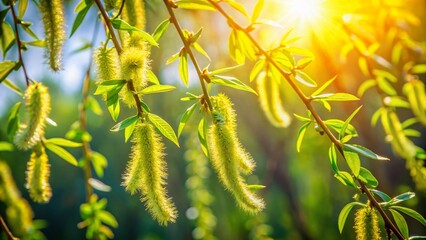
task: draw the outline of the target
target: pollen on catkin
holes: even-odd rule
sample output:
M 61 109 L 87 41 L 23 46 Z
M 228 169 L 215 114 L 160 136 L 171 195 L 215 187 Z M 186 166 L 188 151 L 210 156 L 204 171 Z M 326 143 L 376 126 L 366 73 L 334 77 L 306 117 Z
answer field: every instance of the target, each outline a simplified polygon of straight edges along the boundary
M 14 140 L 15 145 L 20 149 L 27 150 L 31 148 L 37 144 L 44 136 L 45 123 L 49 113 L 50 113 L 50 96 L 48 92 L 48 88 L 41 83 L 37 83 L 27 87 L 24 96 L 26 107 L 26 112 L 24 122 L 20 126 L 18 130 L 15 135 Z
M 122 19 L 131 25 L 139 29 L 144 30 L 146 25 L 145 10 L 144 1 L 136 0 L 126 0 L 125 5 L 123 8 L 121 16 Z
M 289 115 L 282 105 L 279 86 L 277 82 L 273 79 L 269 77 L 268 73 L 261 73 L 257 78 L 257 83 L 260 105 L 265 115 L 269 121 L 274 127 L 283 128 L 287 127 L 291 124 L 291 119 Z
M 0 201 L 5 202 L 7 206 L 8 205 L 13 204 L 13 201 L 14 202 L 20 198 L 20 193 L 14 181 L 9 168 L 7 164 L 5 162 L 1 161 L 0 162 Z
M 177 212 L 174 205 L 171 200 L 167 195 L 167 191 L 165 187 L 167 174 L 166 167 L 166 163 L 164 157 L 164 145 L 160 137 L 155 131 L 152 125 L 147 123 L 139 123 L 135 129 L 132 141 L 133 143 L 130 159 L 127 165 L 126 171 L 123 177 L 123 184 L 128 192 L 132 194 L 140 190 L 141 195 L 141 199 L 152 216 L 156 220 L 162 225 L 167 225 L 168 222 L 174 222 L 177 216 Z
M 369 207 L 359 208 L 355 214 L 355 223 L 354 227 L 356 235 L 356 239 L 359 240 L 381 240 L 380 231 L 378 217 L 375 209 L 368 206 Z
M 49 182 L 50 170 L 50 166 L 47 155 L 43 146 L 39 143 L 33 150 L 31 155 L 30 160 L 27 165 L 26 178 L 26 187 L 28 188 L 30 197 L 34 202 L 41 203 L 48 203 L 52 195 L 51 188 Z
M 17 236 L 21 236 L 27 234 L 33 227 L 33 213 L 31 207 L 27 201 L 23 198 L 19 198 L 12 204 L 8 206 L 6 210 L 6 214 L 8 221 L 10 224 L 14 232 Z
M 208 146 L 211 160 L 218 177 L 225 187 L 234 197 L 241 208 L 247 212 L 254 213 L 261 211 L 264 207 L 264 201 L 249 189 L 247 184 L 241 175 L 243 173 L 250 173 L 254 167 L 254 162 L 250 155 L 241 145 L 237 137 L 236 132 L 235 114 L 232 108 L 232 103 L 226 95 L 220 94 L 211 98 L 214 109 L 212 113 L 213 121 L 208 131 Z
M 51 68 L 54 71 L 58 71 L 62 69 L 62 49 L 64 42 L 66 38 L 65 27 L 65 21 L 64 16 L 63 5 L 61 0 L 40 0 L 40 5 L 39 5 L 45 32 L 46 38 L 46 48 L 45 53 Z
M 108 47 L 103 44 L 103 45 L 98 48 L 94 51 L 94 60 L 96 68 L 97 78 L 98 81 L 101 82 L 111 80 L 115 80 L 119 79 L 118 59 L 118 55 L 117 52 L 114 47 Z

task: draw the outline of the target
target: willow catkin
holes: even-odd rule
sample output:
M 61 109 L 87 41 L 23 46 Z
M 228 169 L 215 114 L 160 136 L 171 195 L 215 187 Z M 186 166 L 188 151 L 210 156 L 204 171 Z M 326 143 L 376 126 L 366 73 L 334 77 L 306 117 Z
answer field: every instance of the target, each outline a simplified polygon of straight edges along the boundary
M 208 131 L 208 147 L 212 164 L 220 180 L 228 191 L 232 194 L 241 208 L 246 211 L 252 213 L 258 212 L 264 208 L 264 201 L 254 193 L 249 190 L 247 184 L 241 175 L 242 171 L 248 173 L 252 171 L 255 163 L 251 157 L 241 145 L 236 135 L 236 131 L 235 114 L 232 108 L 232 104 L 228 97 L 220 93 L 217 97 L 212 97 L 212 102 L 214 107 L 213 116 L 213 122 Z
M 39 143 L 33 150 L 31 155 L 30 160 L 27 165 L 26 178 L 26 186 L 29 190 L 29 194 L 31 198 L 34 202 L 41 203 L 48 203 L 52 195 L 51 188 L 49 182 L 50 170 L 50 166 L 47 155 L 43 146 Z
M 289 115 L 282 105 L 279 86 L 277 82 L 273 79 L 269 77 L 268 73 L 261 73 L 257 78 L 257 84 L 259 96 L 260 105 L 265 115 L 271 124 L 275 127 L 284 128 L 289 126 L 291 122 L 291 119 Z
M 46 120 L 50 111 L 50 96 L 48 92 L 48 88 L 41 83 L 37 83 L 27 87 L 24 97 L 26 106 L 26 112 L 24 122 L 20 126 L 18 130 L 15 135 L 14 140 L 15 145 L 20 149 L 27 150 L 35 146 L 44 136 L 44 132 Z
M 425 87 L 424 83 L 420 80 L 413 77 L 404 85 L 403 91 L 407 98 L 413 113 L 418 121 L 425 126 L 426 126 L 426 98 Z
M 33 213 L 31 207 L 27 201 L 23 198 L 19 198 L 12 204 L 8 206 L 6 210 L 6 214 L 8 221 L 10 224 L 14 232 L 17 236 L 22 236 L 28 234 L 29 232 L 33 227 Z
M 145 30 L 146 21 L 145 14 L 145 8 L 144 1 L 138 0 L 126 0 L 122 11 L 121 18 L 128 23 L 133 26 L 139 29 L 144 30 Z
M 45 50 L 50 66 L 53 71 L 58 71 L 62 69 L 62 49 L 64 42 L 66 38 L 65 30 L 65 21 L 64 16 L 63 5 L 61 0 L 40 0 L 40 5 L 39 5 L 45 32 L 46 38 L 46 50 Z
M 167 225 L 168 222 L 174 222 L 177 216 L 175 207 L 171 200 L 167 195 L 167 191 L 164 186 L 166 183 L 165 179 L 167 178 L 166 164 L 163 151 L 164 147 L 161 138 L 155 131 L 152 125 L 147 123 L 141 123 L 136 126 L 132 140 L 133 144 L 131 154 L 131 158 L 128 163 L 126 171 L 123 177 L 123 184 L 128 192 L 132 194 L 140 190 L 141 194 L 141 200 L 145 203 L 146 207 L 153 217 L 156 220 L 162 225 Z
M 370 207 L 363 207 L 365 208 L 358 209 L 356 213 L 355 214 L 355 223 L 354 227 L 356 235 L 356 239 L 359 240 L 381 240 L 379 224 L 377 213 L 375 209 Z
M 118 59 L 118 55 L 116 49 L 113 47 L 108 47 L 104 45 L 102 45 L 94 51 L 94 62 L 96 67 L 97 79 L 100 82 L 111 80 L 115 80 L 119 79 Z
M 11 174 L 10 169 L 7 164 L 2 161 L 0 161 L 0 200 L 4 202 L 8 205 L 12 204 L 17 200 L 20 198 L 20 193 L 15 183 Z

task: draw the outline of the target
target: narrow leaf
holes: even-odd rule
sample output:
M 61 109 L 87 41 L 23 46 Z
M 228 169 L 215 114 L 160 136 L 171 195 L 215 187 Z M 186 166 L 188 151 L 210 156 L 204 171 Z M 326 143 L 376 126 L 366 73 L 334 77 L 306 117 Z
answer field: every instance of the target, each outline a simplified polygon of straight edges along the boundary
M 297 137 L 297 152 L 300 152 L 300 150 L 304 136 L 307 128 L 311 123 L 310 121 L 308 122 L 307 122 L 299 129 Z
M 179 62 L 179 74 L 182 80 L 186 87 L 188 87 L 188 81 L 189 83 L 188 76 L 188 68 L 187 55 L 186 51 L 183 50 L 180 55 Z
M 299 82 L 305 85 L 306 86 L 311 87 L 315 87 L 317 86 L 316 82 L 305 73 L 299 70 L 296 70 L 295 73 L 294 78 Z
M 347 128 L 350 123 L 355 116 L 361 108 L 363 106 L 358 107 L 348 118 L 347 118 L 340 131 L 339 136 L 340 141 L 344 136 Z
M 179 147 L 179 145 L 178 140 L 174 131 L 172 128 L 165 120 L 158 116 L 154 114 L 150 113 L 148 113 L 148 117 L 149 119 L 158 130 L 168 139 L 174 143 Z
M 238 68 L 242 66 L 243 65 L 237 65 L 235 66 L 227 67 L 219 69 L 209 72 L 209 76 L 216 75 L 228 72 Z
M 264 0 L 258 0 L 254 8 L 251 19 L 251 23 L 257 22 L 256 21 L 258 18 L 259 17 L 264 5 Z
M 340 171 L 339 170 L 337 163 L 337 158 L 336 149 L 334 144 L 333 142 L 329 149 L 329 158 L 331 166 L 333 170 L 336 174 Z
M 360 145 L 352 144 L 344 144 L 344 148 L 345 147 L 357 153 L 361 154 L 361 155 L 374 160 L 391 160 L 388 158 L 384 157 L 377 154 L 365 147 Z
M 360 170 L 361 164 L 359 156 L 356 152 L 351 151 L 347 148 L 344 147 L 343 152 L 344 152 L 344 156 L 349 166 L 349 167 L 355 176 L 358 177 Z
M 46 143 L 45 145 L 47 149 L 48 149 L 57 155 L 64 160 L 71 164 L 75 166 L 78 166 L 78 163 L 74 156 L 68 152 L 68 151 L 63 148 L 56 145 L 52 143 Z
M 426 219 L 420 214 L 414 210 L 412 209 L 400 206 L 392 206 L 389 208 L 397 210 L 415 219 L 421 223 L 422 225 L 426 226 Z
M 198 136 L 200 143 L 202 149 L 204 154 L 208 157 L 209 155 L 207 143 L 206 132 L 205 120 L 206 119 L 202 118 L 199 123 L 198 126 Z
M 0 63 L 0 83 L 3 82 L 3 81 L 14 69 L 18 63 L 17 62 L 9 61 L 8 60 Z
M 375 189 L 371 189 L 370 191 L 377 195 L 381 198 L 386 202 L 390 201 L 391 199 L 387 194 L 381 191 Z
M 398 212 L 396 210 L 390 209 L 389 209 L 395 221 L 395 222 L 405 239 L 409 237 L 409 231 L 407 223 L 403 216 Z
M 80 147 L 83 145 L 80 143 L 74 142 L 66 139 L 60 138 L 51 138 L 44 141 L 45 143 L 49 143 L 64 147 Z
M 110 130 L 110 131 L 115 132 L 120 131 L 124 129 L 134 123 L 139 119 L 137 115 L 135 115 L 130 117 L 129 117 L 113 126 Z
M 233 77 L 217 75 L 213 75 L 210 79 L 211 79 L 211 83 L 225 86 L 241 90 L 246 91 L 253 93 L 257 95 L 256 91 L 254 90 L 250 87 L 239 80 Z
M 149 69 L 147 73 L 147 75 L 149 82 L 150 82 L 156 85 L 159 85 L 160 83 L 158 79 L 152 70 Z
M 365 183 L 366 183 L 368 187 L 370 187 L 374 188 L 378 186 L 378 182 L 376 178 L 374 176 L 368 169 L 361 167 L 359 176 L 358 176 L 360 180 L 361 180 Z
M 88 182 L 94 189 L 104 192 L 109 192 L 111 191 L 111 187 L 105 184 L 99 180 L 98 179 L 90 178 L 89 177 Z
M 180 120 L 178 128 L 178 136 L 179 138 L 181 134 L 184 127 L 194 111 L 198 103 L 194 103 L 193 105 L 186 109 L 186 110 L 182 116 L 182 118 Z
M 158 42 L 164 34 L 168 27 L 170 23 L 170 19 L 167 19 L 163 21 L 158 25 L 153 34 L 153 38 Z
M 174 90 L 176 87 L 169 85 L 151 85 L 153 86 L 149 86 L 143 89 L 140 93 L 143 95 L 151 94 L 156 93 L 168 92 Z
M 312 93 L 312 96 L 319 95 L 321 93 L 336 80 L 337 76 L 334 76 L 333 78 L 329 80 L 320 87 L 317 90 Z
M 339 214 L 338 220 L 338 224 L 339 232 L 342 233 L 346 220 L 350 212 L 353 208 L 353 207 L 358 206 L 363 206 L 365 205 L 358 202 L 352 202 L 347 204 L 342 208 L 342 209 Z
M 360 99 L 351 94 L 345 93 L 330 93 L 326 94 L 323 94 L 310 96 L 314 100 L 320 100 L 320 99 L 328 101 L 355 101 Z

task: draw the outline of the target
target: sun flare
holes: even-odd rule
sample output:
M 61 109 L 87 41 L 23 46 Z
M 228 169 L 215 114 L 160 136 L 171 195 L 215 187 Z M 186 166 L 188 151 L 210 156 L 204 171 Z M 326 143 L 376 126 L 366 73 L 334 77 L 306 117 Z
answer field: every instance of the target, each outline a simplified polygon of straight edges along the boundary
M 298 18 L 301 22 L 310 21 L 314 21 L 319 17 L 317 16 L 321 16 L 323 0 L 293 0 L 288 2 L 288 10 L 294 18 Z

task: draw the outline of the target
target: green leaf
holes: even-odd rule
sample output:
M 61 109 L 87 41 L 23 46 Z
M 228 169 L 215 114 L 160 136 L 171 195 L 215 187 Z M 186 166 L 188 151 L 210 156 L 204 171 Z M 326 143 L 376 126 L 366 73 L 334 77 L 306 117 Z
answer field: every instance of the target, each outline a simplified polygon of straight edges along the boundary
M 118 227 L 118 224 L 115 218 L 110 212 L 104 210 L 99 212 L 98 213 L 98 217 L 100 221 L 110 226 L 115 228 Z
M 125 138 L 125 142 L 127 142 L 129 138 L 130 138 L 134 131 L 137 121 L 135 121 L 125 128 L 125 135 L 124 133 Z
M 179 123 L 178 130 L 178 136 L 179 138 L 181 134 L 184 127 L 194 111 L 198 103 L 194 103 L 193 105 L 186 109 L 186 110 L 182 116 Z
M 338 173 L 334 175 L 340 182 L 346 186 L 350 186 L 354 188 L 358 188 L 356 184 L 353 179 L 352 175 L 349 173 L 345 171 L 339 171 Z
M 0 141 L 0 151 L 13 151 L 14 147 L 12 146 L 14 145 L 8 142 L 2 141 Z
M 378 76 L 377 79 L 378 87 L 384 92 L 388 95 L 393 96 L 397 95 L 397 91 L 395 89 L 384 77 L 380 76 Z
M 153 36 L 152 36 L 148 33 L 137 28 L 133 26 L 132 26 L 123 20 L 118 18 L 111 20 L 112 25 L 115 29 L 127 31 L 132 32 L 130 31 L 135 31 L 140 33 L 142 38 L 151 45 L 154 46 L 158 47 L 158 43 L 156 41 Z
M 179 61 L 179 74 L 182 80 L 186 87 L 188 87 L 188 81 L 189 83 L 188 76 L 188 67 L 187 54 L 185 50 L 182 50 L 180 54 Z
M 143 89 L 140 93 L 143 95 L 158 93 L 167 92 L 174 90 L 176 87 L 169 85 L 152 85 Z
M 149 112 L 147 113 L 151 112 L 151 110 L 147 104 L 145 102 L 141 101 L 141 107 L 142 107 L 144 111 Z
M 120 113 L 120 109 L 119 98 L 118 94 L 116 94 L 111 97 L 107 99 L 107 107 L 109 112 L 111 116 L 114 121 L 118 121 L 117 120 Z
M 336 172 L 336 175 L 339 171 L 339 169 L 337 163 L 337 156 L 335 146 L 333 142 L 329 149 L 329 158 L 331 166 L 335 174 Z
M 220 74 L 228 72 L 238 68 L 242 66 L 243 65 L 235 65 L 237 66 L 233 66 L 219 69 L 209 72 L 209 74 L 207 75 L 211 76 Z
M 299 70 L 296 70 L 294 76 L 295 79 L 299 82 L 306 86 L 311 87 L 315 87 L 317 86 L 316 82 L 312 79 L 305 73 Z
M 21 19 L 22 19 L 26 11 L 28 4 L 28 0 L 19 0 L 18 3 L 18 18 Z
M 179 147 L 179 145 L 178 140 L 174 131 L 172 128 L 165 120 L 158 116 L 154 114 L 150 113 L 148 113 L 148 117 L 149 119 L 153 124 L 163 135 L 164 136 L 171 141 L 177 146 Z
M 9 23 L 5 22 L 2 22 L 1 25 L 0 42 L 1 46 L 0 44 L 3 53 L 3 57 L 5 57 L 8 50 L 12 47 L 16 40 L 15 38 L 15 34 L 12 28 Z M 2 78 L 1 79 L 2 74 L 1 65 L 0 66 L 0 81 Z
M 209 157 L 209 153 L 207 143 L 207 139 L 206 128 L 204 116 L 200 121 L 198 125 L 198 136 L 199 140 L 202 150 L 206 157 Z
M 413 66 L 412 70 L 411 68 L 412 73 L 417 74 L 425 74 L 426 72 L 426 64 L 419 64 L 414 66 Z
M 375 189 L 371 189 L 370 191 L 377 195 L 381 198 L 386 202 L 390 201 L 391 199 L 387 194 L 381 191 Z
M 361 105 L 360 107 L 359 107 L 347 118 L 342 127 L 339 133 L 339 140 L 341 140 L 343 138 L 350 123 L 355 116 L 362 107 Z
M 247 185 L 247 188 L 251 191 L 255 191 L 260 190 L 266 188 L 266 186 L 262 185 Z
M 361 167 L 359 176 L 358 176 L 360 180 L 367 184 L 368 187 L 370 187 L 374 188 L 378 186 L 378 182 L 376 178 L 374 176 L 368 169 Z
M 0 63 L 0 83 L 11 73 L 18 64 L 18 62 L 15 62 L 7 60 Z
M 254 8 L 251 19 L 251 23 L 257 22 L 256 21 L 258 18 L 259 17 L 264 5 L 264 0 L 258 0 Z
M 98 177 L 103 177 L 104 173 L 104 168 L 106 168 L 108 164 L 107 160 L 104 155 L 101 154 L 95 151 L 92 151 L 90 158 L 91 162 L 96 173 Z
M 53 144 L 64 147 L 80 147 L 83 145 L 80 143 L 75 142 L 62 138 L 51 138 L 46 140 L 43 142 Z
M 242 50 L 241 49 L 240 42 L 237 30 L 233 29 L 230 34 L 228 43 L 229 53 L 232 59 L 238 63 L 239 64 L 244 64 L 245 60 L 245 56 Z
M 392 206 L 389 208 L 397 210 L 415 219 L 421 223 L 422 225 L 426 226 L 426 219 L 420 214 L 414 210 L 412 209 L 400 206 Z
M 310 122 L 313 121 L 309 118 L 305 117 L 303 117 L 297 114 L 293 114 L 299 121 L 306 122 Z
M 297 139 L 297 152 L 300 152 L 300 150 L 304 136 L 307 128 L 311 123 L 310 121 L 308 122 L 307 122 L 303 125 L 301 127 L 298 132 Z
M 180 57 L 180 52 L 173 54 L 166 62 L 165 64 L 168 65 L 173 62 L 177 59 L 178 59 L 179 55 Z
M 104 192 L 109 192 L 111 191 L 111 187 L 105 184 L 99 180 L 94 178 L 90 178 L 89 177 L 88 182 L 94 189 Z
M 74 156 L 68 152 L 68 151 L 63 148 L 56 145 L 52 143 L 46 143 L 45 145 L 47 149 L 48 149 L 57 155 L 64 160 L 71 164 L 75 166 L 78 166 L 78 163 Z
M 357 153 L 352 151 L 347 148 L 344 147 L 343 149 L 344 155 L 349 167 L 355 176 L 358 177 L 358 176 L 360 172 L 361 164 L 359 156 Z
M 94 97 L 90 96 L 88 96 L 86 104 L 86 108 L 89 109 L 95 114 L 99 116 L 102 115 L 103 111 L 98 102 Z
M 342 233 L 346 220 L 350 212 L 353 208 L 353 207 L 358 206 L 364 207 L 365 205 L 361 203 L 357 202 L 352 202 L 347 204 L 342 208 L 342 209 L 339 214 L 338 219 L 338 224 L 339 232 Z
M 149 82 L 150 82 L 156 85 L 159 85 L 160 83 L 158 79 L 154 73 L 150 68 L 147 73 L 147 75 Z
M 426 236 L 412 236 L 408 238 L 408 240 L 419 239 L 426 239 Z
M 201 10 L 205 10 L 216 11 L 216 10 L 211 4 L 206 1 L 202 0 L 178 0 L 174 2 L 178 7 L 182 9 Z
M 383 99 L 383 102 L 386 106 L 393 107 L 407 108 L 408 109 L 410 108 L 410 104 L 405 100 L 401 97 L 397 96 L 388 96 Z
M 8 138 L 12 141 L 16 132 L 19 127 L 20 123 L 19 118 L 19 111 L 22 104 L 22 102 L 17 102 L 11 109 L 8 114 L 7 129 L 7 134 Z
M 327 94 L 322 94 L 314 96 L 311 96 L 311 97 L 314 101 L 317 100 L 336 101 L 355 101 L 360 99 L 351 94 L 345 93 L 329 93 Z
M 72 36 L 79 27 L 84 19 L 93 3 L 93 1 L 91 0 L 81 0 L 77 5 L 75 9 L 75 12 L 77 12 L 77 15 L 75 19 L 71 30 L 70 37 Z
M 200 38 L 203 28 L 202 27 L 194 34 L 191 32 L 190 38 L 188 33 L 187 36 L 188 34 L 188 39 L 187 39 L 190 44 L 191 42 L 191 44 L 196 42 Z
M 164 34 L 168 27 L 170 23 L 170 19 L 168 18 L 160 23 L 155 30 L 153 34 L 153 38 L 158 42 Z
M 324 122 L 328 128 L 329 127 L 333 129 L 338 133 L 340 132 L 344 124 L 344 121 L 337 119 L 329 119 L 324 121 Z M 358 136 L 358 134 L 355 128 L 352 124 L 348 124 L 345 134 L 351 135 L 355 137 L 356 136 Z
M 108 92 L 115 91 L 119 92 L 124 85 L 125 85 L 127 81 L 125 80 L 107 80 L 109 81 L 105 81 L 99 84 L 94 94 L 95 95 L 99 95 L 104 94 Z
M 389 201 L 388 202 L 385 206 L 392 206 L 404 201 L 406 201 L 410 199 L 415 197 L 415 193 L 413 192 L 407 192 L 402 194 L 401 194 L 393 198 Z
M 4 79 L 3 82 L 4 85 L 20 96 L 23 96 L 23 93 L 22 92 L 14 83 L 7 79 Z
M 46 41 L 44 40 L 33 40 L 35 41 L 24 42 L 27 44 L 33 46 L 42 48 L 46 47 Z
M 211 77 L 210 75 L 211 83 L 225 86 L 253 93 L 257 95 L 256 91 L 239 80 L 233 77 L 217 75 L 212 75 Z
M 122 130 L 134 123 L 140 118 L 136 115 L 129 117 L 113 126 L 110 130 L 110 131 L 115 132 L 121 131 Z
M 344 144 L 344 148 L 345 147 L 365 157 L 375 160 L 390 160 L 389 158 L 381 156 L 377 154 L 365 147 L 360 145 L 352 144 Z
M 407 223 L 403 216 L 398 212 L 396 210 L 390 209 L 389 209 L 395 221 L 395 222 L 405 239 L 409 237 L 409 231 Z
M 193 43 L 192 44 L 192 45 L 195 49 L 197 51 L 207 58 L 209 60 L 211 60 L 209 56 L 206 51 L 202 48 L 200 44 L 196 42 L 195 42 Z
M 329 80 L 320 87 L 315 91 L 312 93 L 312 97 L 313 96 L 317 95 L 321 93 L 336 80 L 337 76 L 334 76 L 333 78 Z
M 371 88 L 376 86 L 377 84 L 375 80 L 371 79 L 369 80 L 367 80 L 362 83 L 358 89 L 357 95 L 360 97 L 362 97 L 367 90 Z

